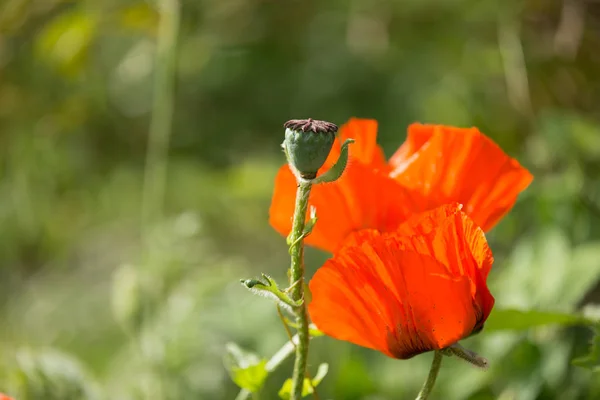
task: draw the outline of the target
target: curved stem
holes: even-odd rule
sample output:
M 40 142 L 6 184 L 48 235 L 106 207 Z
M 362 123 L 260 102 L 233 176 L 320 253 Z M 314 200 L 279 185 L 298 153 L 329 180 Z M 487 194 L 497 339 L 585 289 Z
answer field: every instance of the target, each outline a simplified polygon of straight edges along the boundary
M 439 351 L 435 351 L 433 360 L 427 380 L 418 395 L 416 400 L 426 400 L 431 392 L 433 388 L 441 365 L 442 357 L 442 353 Z
M 307 362 L 309 342 L 309 326 L 306 305 L 303 301 L 304 295 L 304 245 L 303 238 L 309 197 L 312 186 L 312 182 L 300 180 L 298 184 L 295 209 L 293 220 L 292 231 L 289 240 L 291 244 L 290 248 L 291 262 L 290 287 L 292 287 L 291 296 L 294 301 L 299 302 L 301 301 L 301 305 L 295 309 L 298 339 L 298 343 L 296 347 L 296 354 L 292 379 L 292 387 L 291 400 L 300 400 L 302 397 L 302 392 Z

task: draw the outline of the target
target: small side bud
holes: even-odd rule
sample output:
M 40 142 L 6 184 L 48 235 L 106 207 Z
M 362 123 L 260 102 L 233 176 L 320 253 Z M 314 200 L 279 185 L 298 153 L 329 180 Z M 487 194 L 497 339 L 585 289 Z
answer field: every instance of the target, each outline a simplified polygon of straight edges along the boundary
M 282 145 L 289 163 L 293 170 L 303 179 L 314 179 L 318 171 L 326 161 L 335 140 L 335 135 L 338 129 L 336 125 L 329 122 L 310 119 L 304 120 L 291 120 L 285 123 L 285 139 Z
M 251 289 L 258 285 L 268 286 L 266 284 L 257 279 L 248 279 L 244 280 L 240 280 L 241 283 L 245 285 L 248 289 Z
M 301 302 L 296 302 L 289 297 L 286 293 L 280 290 L 275 280 L 266 274 L 262 274 L 263 280 L 255 279 L 241 279 L 240 282 L 253 293 L 262 296 L 273 299 L 280 305 L 289 310 L 292 310 L 302 304 Z

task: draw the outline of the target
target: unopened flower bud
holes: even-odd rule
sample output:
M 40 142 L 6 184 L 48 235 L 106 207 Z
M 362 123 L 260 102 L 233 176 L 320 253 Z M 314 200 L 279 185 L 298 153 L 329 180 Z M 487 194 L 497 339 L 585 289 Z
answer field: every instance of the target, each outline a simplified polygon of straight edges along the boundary
M 338 129 L 336 125 L 329 122 L 310 119 L 304 120 L 290 120 L 283 125 L 286 128 L 283 146 L 290 165 L 295 172 L 305 179 L 314 179 L 318 171 L 326 161 L 335 140 L 335 135 Z

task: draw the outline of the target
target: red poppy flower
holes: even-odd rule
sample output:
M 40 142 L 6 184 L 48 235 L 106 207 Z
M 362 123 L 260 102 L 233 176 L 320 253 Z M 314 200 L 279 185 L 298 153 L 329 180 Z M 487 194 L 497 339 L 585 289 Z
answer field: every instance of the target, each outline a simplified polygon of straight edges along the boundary
M 309 203 L 316 208 L 319 221 L 305 243 L 333 253 L 350 233 L 361 229 L 370 228 L 385 232 L 394 230 L 411 215 L 428 210 L 447 203 L 458 202 L 465 205 L 465 211 L 486 231 L 492 228 L 513 206 L 519 193 L 527 187 L 532 180 L 531 174 L 475 128 L 465 129 L 431 125 L 412 124 L 409 128 L 407 140 L 387 163 L 382 150 L 376 143 L 377 122 L 373 120 L 357 119 L 353 118 L 342 126 L 331 153 L 321 172 L 326 170 L 338 159 L 340 144 L 348 137 L 356 140 L 350 147 L 350 160 L 342 177 L 334 183 L 314 186 Z M 283 235 L 288 235 L 291 229 L 296 190 L 296 180 L 288 166 L 284 165 L 277 174 L 270 212 L 270 224 Z
M 349 236 L 342 248 L 317 271 L 310 283 L 312 300 L 308 307 L 311 318 L 318 328 L 329 336 L 379 351 L 393 358 L 406 359 L 426 351 L 443 349 L 481 329 L 493 306 L 494 300 L 486 285 L 486 279 L 494 260 L 482 230 L 454 203 L 412 217 L 393 232 L 381 233 L 376 230 L 363 230 Z
M 514 159 L 507 156 L 498 145 L 475 128 L 468 129 L 434 125 L 413 124 L 409 126 L 407 140 L 390 159 L 389 163 L 392 168 L 390 176 L 407 188 L 417 197 L 420 205 L 425 209 L 430 209 L 439 205 L 455 201 L 464 204 L 464 211 L 485 231 L 489 231 L 513 206 L 519 193 L 532 182 L 533 176 Z
M 11 397 L 9 397 L 9 396 L 2 393 L 0 393 L 0 400 L 15 400 Z

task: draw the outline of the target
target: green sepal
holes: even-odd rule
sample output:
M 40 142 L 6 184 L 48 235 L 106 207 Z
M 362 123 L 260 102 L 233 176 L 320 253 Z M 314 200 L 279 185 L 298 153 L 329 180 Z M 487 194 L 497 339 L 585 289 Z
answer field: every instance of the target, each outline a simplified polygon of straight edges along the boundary
M 342 145 L 340 151 L 340 155 L 338 159 L 334 165 L 327 171 L 321 175 L 312 180 L 313 184 L 329 183 L 338 180 L 342 175 L 347 165 L 349 156 L 349 150 L 348 148 L 350 144 L 354 143 L 354 139 L 348 138 Z

